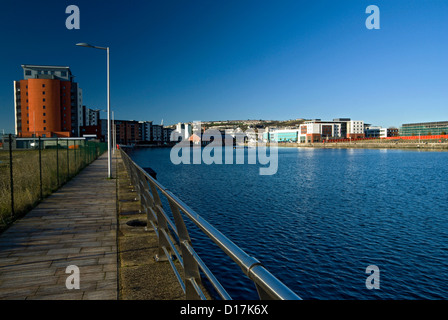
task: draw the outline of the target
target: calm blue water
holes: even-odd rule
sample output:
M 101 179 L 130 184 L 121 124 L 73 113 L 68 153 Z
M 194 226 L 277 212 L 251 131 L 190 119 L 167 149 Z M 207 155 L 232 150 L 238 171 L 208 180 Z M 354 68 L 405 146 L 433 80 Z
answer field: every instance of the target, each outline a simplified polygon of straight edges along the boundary
M 244 250 L 261 261 L 268 270 L 304 299 L 448 299 L 448 152 L 427 152 L 396 150 L 279 148 L 277 174 L 269 176 L 258 175 L 259 165 L 205 165 L 173 165 L 170 160 L 170 149 L 136 149 L 129 154 L 141 167 L 150 167 L 157 172 L 157 179 Z M 194 245 L 234 299 L 258 299 L 253 284 L 240 275 L 240 269 L 220 253 L 194 229 L 192 235 Z M 365 283 L 368 276 L 365 272 L 368 265 L 376 265 L 380 270 L 380 290 L 367 290 Z

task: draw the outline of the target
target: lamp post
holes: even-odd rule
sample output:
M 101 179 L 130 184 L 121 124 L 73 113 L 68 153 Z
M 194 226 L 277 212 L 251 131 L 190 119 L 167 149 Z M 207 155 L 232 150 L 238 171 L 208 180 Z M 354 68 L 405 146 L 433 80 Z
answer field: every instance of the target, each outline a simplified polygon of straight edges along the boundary
M 111 110 L 112 118 L 112 130 L 111 128 L 112 134 L 112 150 L 113 154 L 115 154 L 116 146 L 116 130 L 114 116 L 114 112 L 115 111 Z M 107 110 L 100 109 L 102 110 L 99 111 L 107 112 Z
M 109 47 L 105 47 L 95 46 L 85 43 L 78 43 L 75 45 L 79 46 L 98 49 L 105 50 L 107 51 L 107 126 L 108 154 L 108 178 L 111 178 L 111 155 L 110 122 L 110 88 L 109 55 Z

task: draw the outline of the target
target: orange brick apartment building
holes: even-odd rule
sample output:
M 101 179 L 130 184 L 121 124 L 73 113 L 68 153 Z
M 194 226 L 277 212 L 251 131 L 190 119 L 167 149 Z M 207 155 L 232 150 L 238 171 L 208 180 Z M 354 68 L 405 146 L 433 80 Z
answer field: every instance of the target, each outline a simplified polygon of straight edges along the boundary
M 63 137 L 80 136 L 80 128 L 83 124 L 82 115 L 82 92 L 77 83 L 73 81 L 73 76 L 69 68 L 64 66 L 52 66 L 22 65 L 24 73 L 24 80 L 14 81 L 15 125 L 16 135 L 19 137 Z

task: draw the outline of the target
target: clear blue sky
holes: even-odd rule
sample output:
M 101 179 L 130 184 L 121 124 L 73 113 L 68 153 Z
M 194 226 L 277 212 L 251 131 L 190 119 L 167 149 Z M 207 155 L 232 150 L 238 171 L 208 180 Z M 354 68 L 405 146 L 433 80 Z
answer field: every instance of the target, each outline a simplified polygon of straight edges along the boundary
M 0 52 L 0 130 L 14 131 L 13 80 L 23 79 L 21 64 L 68 65 L 84 92 L 84 104 L 93 108 L 106 109 L 106 51 L 77 47 L 75 43 L 86 42 L 111 48 L 111 102 L 117 119 L 152 120 L 156 123 L 173 124 L 177 122 L 237 119 L 277 119 L 314 118 L 329 119 L 347 117 L 382 126 L 397 126 L 410 122 L 448 120 L 448 1 L 419 0 L 355 1 L 314 0 L 306 1 L 248 1 L 244 0 L 164 1 L 66 1 L 5 1 L 0 11 L 0 34 L 2 46 Z M 376 4 L 380 10 L 380 30 L 368 30 L 365 26 L 366 6 Z M 80 8 L 80 30 L 67 30 L 65 8 L 72 3 Z

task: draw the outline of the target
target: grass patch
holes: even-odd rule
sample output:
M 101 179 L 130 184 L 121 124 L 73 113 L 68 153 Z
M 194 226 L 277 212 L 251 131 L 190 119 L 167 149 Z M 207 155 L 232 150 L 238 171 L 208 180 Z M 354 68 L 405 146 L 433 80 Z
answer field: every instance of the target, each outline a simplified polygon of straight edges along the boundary
M 58 149 L 54 148 L 41 150 L 40 155 L 37 149 L 14 150 L 12 156 L 14 210 L 12 210 L 10 171 L 11 167 L 9 154 L 9 150 L 0 150 L 0 232 L 7 228 L 12 222 L 25 214 L 39 203 L 43 199 L 49 195 L 71 179 L 85 167 L 105 151 L 104 144 L 92 143 L 88 143 L 85 148 L 83 145 L 73 149 L 62 148 Z

